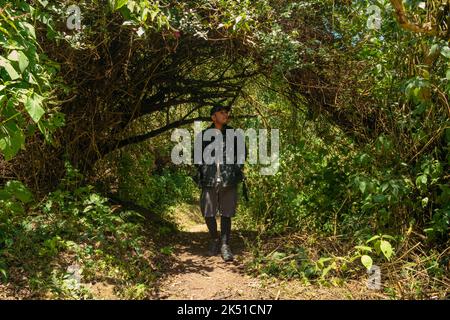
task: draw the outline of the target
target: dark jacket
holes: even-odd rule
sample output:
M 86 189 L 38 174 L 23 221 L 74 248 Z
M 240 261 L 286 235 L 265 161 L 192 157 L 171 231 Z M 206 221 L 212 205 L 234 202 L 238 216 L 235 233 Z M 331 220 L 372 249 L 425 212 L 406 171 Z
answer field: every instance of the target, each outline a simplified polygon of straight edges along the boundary
M 224 125 L 221 131 L 223 140 L 223 163 L 219 164 L 222 182 L 221 186 L 235 186 L 244 179 L 243 172 L 243 168 L 244 164 L 237 164 L 237 154 L 238 150 L 237 145 L 238 139 L 234 136 L 234 162 L 230 164 L 226 162 L 226 129 L 233 129 L 233 127 L 226 125 Z M 197 168 L 197 175 L 196 179 L 199 186 L 202 187 L 212 187 L 216 185 L 216 174 L 217 168 L 215 163 L 211 164 L 206 164 L 203 158 L 202 164 L 195 164 Z M 211 141 L 202 141 L 202 156 L 205 149 L 210 143 L 214 142 L 215 137 L 211 137 Z M 200 140 L 207 129 L 214 128 L 214 123 L 201 132 L 201 137 L 196 137 Z M 245 154 L 244 158 L 246 159 L 247 155 L 247 149 L 245 145 Z M 214 150 L 211 155 L 214 156 Z

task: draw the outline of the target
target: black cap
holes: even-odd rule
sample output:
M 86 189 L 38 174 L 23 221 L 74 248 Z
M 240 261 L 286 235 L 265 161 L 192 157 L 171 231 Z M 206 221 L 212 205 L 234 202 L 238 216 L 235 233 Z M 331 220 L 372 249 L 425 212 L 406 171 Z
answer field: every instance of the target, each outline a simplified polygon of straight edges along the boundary
M 211 108 L 210 112 L 210 116 L 212 116 L 214 113 L 222 110 L 226 110 L 228 112 L 230 111 L 230 107 L 221 105 L 215 105 Z

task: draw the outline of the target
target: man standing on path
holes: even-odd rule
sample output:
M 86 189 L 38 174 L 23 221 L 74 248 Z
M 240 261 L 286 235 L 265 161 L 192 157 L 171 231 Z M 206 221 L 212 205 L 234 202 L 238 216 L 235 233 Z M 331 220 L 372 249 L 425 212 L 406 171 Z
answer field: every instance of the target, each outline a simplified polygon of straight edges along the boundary
M 237 136 L 231 137 L 234 142 L 233 162 L 229 163 L 226 154 L 226 142 L 232 140 L 226 136 L 234 133 L 234 129 L 227 125 L 229 118 L 229 108 L 217 105 L 211 109 L 210 114 L 213 123 L 208 128 L 203 130 L 197 138 L 202 140 L 202 164 L 196 164 L 198 171 L 197 181 L 202 190 L 200 200 L 200 208 L 205 220 L 210 236 L 208 254 L 212 256 L 217 255 L 220 249 L 222 257 L 224 261 L 233 261 L 233 255 L 230 247 L 231 225 L 231 218 L 235 215 L 238 201 L 238 183 L 244 179 L 243 172 L 243 161 L 238 161 L 238 158 L 245 160 L 246 154 L 245 141 L 241 140 L 244 145 L 243 155 L 238 153 L 243 149 L 238 148 L 238 141 Z M 203 155 L 204 149 L 218 137 L 222 139 L 222 154 L 215 155 L 215 149 L 210 153 L 213 160 L 212 164 L 206 164 Z M 220 238 L 217 229 L 216 214 L 220 212 Z M 208 130 L 214 130 L 210 140 L 205 139 L 205 133 Z

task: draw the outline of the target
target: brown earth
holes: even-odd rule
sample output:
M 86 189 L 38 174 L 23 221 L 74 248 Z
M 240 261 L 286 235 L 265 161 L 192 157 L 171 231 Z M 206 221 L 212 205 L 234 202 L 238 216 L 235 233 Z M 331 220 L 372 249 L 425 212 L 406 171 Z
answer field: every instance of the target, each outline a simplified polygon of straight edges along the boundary
M 375 299 L 386 298 L 386 296 L 367 288 L 364 279 L 360 281 L 352 281 L 338 287 L 326 287 L 318 285 L 305 285 L 298 280 L 287 281 L 261 276 L 256 276 L 246 271 L 245 264 L 251 258 L 251 254 L 246 247 L 245 243 L 252 237 L 252 233 L 236 230 L 232 231 L 231 247 L 236 260 L 232 262 L 224 262 L 220 255 L 210 257 L 206 255 L 208 236 L 206 225 L 204 224 L 201 216 L 195 212 L 195 208 L 177 213 L 177 219 L 182 228 L 179 233 L 164 240 L 164 245 L 171 248 L 172 253 L 161 271 L 163 275 L 152 296 L 153 299 L 270 299 Z M 218 225 L 220 229 L 220 219 Z

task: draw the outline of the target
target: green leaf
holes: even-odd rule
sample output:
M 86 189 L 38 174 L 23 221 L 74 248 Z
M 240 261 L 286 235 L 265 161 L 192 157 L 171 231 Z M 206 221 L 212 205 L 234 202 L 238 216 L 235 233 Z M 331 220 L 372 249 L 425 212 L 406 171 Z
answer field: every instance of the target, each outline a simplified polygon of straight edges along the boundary
M 416 185 L 426 185 L 427 183 L 427 175 L 421 175 L 416 178 Z
M 114 3 L 115 1 L 114 6 L 114 10 L 117 10 L 124 6 L 126 3 L 127 5 L 128 0 L 115 0 Z
M 365 242 L 368 243 L 381 237 L 378 235 L 376 235 L 370 238 L 370 239 Z
M 359 188 L 362 194 L 363 192 L 363 195 L 366 189 L 367 183 L 365 181 L 361 181 L 359 184 Z
M 372 267 L 373 263 L 372 258 L 370 256 L 366 255 L 362 255 L 361 257 L 361 261 L 364 266 L 369 270 Z
M 42 103 L 43 97 L 35 93 L 32 94 L 34 95 L 27 97 L 25 104 L 25 107 L 30 116 L 33 120 L 33 121 L 37 123 L 45 112 L 43 108 L 42 107 Z
M 25 203 L 31 202 L 32 198 L 32 194 L 27 187 L 23 185 L 20 181 L 14 180 L 12 181 L 8 181 L 5 187 L 5 191 L 6 191 L 11 194 L 13 194 L 16 198 Z
M 388 241 L 382 240 L 381 239 L 380 246 L 381 251 L 385 257 L 389 260 L 393 253 L 393 250 L 391 245 Z
M 372 252 L 372 248 L 368 246 L 363 246 L 357 245 L 359 246 L 355 246 L 355 249 L 362 250 L 360 251 L 365 251 Z
M 446 46 L 442 48 L 441 53 L 444 57 L 449 58 L 450 58 L 450 48 L 447 46 Z
M 335 270 L 336 268 L 337 267 L 335 262 L 333 262 L 322 270 L 322 274 L 321 277 L 324 278 L 328 274 L 331 269 Z
M 383 234 L 382 238 L 394 240 L 392 241 L 396 241 L 396 240 L 393 236 L 389 235 L 387 235 Z
M 35 29 L 34 26 L 27 22 L 19 22 L 19 26 L 20 25 L 26 30 L 28 35 L 29 35 L 34 39 L 36 39 Z
M 44 8 L 45 7 L 46 7 L 48 3 L 48 1 L 46 0 L 38 0 Z
M 150 13 L 150 17 L 152 22 L 153 22 L 159 11 L 155 10 L 152 10 Z
M 9 62 L 9 61 L 5 59 L 2 57 L 0 57 L 0 66 L 5 68 L 6 71 L 11 79 L 11 80 L 15 80 L 19 78 L 20 76 Z
M 6 201 L 4 200 L 10 200 L 11 198 L 11 194 L 1 189 L 0 190 L 0 200 Z
M 374 195 L 373 197 L 373 201 L 376 203 L 381 203 L 386 202 L 384 201 L 388 198 L 386 196 L 381 194 L 382 195 Z
M 171 246 L 167 246 L 162 248 L 161 247 L 160 252 L 166 255 L 171 255 L 173 252 L 173 248 Z
M 26 68 L 27 68 L 29 64 L 29 60 L 27 56 L 21 51 L 19 53 L 19 67 L 22 73 Z
M 3 275 L 4 279 L 7 279 L 7 274 L 5 270 L 4 269 L 0 269 L 0 273 Z
M 17 153 L 26 140 L 23 134 L 21 129 L 17 127 L 17 125 L 13 122 L 9 121 L 4 127 L 6 130 L 7 134 L 0 138 L 0 150 L 2 150 L 4 156 L 6 161 L 11 160 Z
M 430 53 L 428 54 L 433 55 L 440 52 L 437 51 L 441 49 L 440 48 L 439 44 L 435 44 L 433 45 L 432 45 L 430 49 Z
M 450 69 L 448 69 L 446 73 L 446 76 L 447 80 L 450 80 Z
M 28 82 L 31 84 L 37 84 L 37 83 L 33 74 L 30 72 L 28 76 Z
M 13 61 L 19 61 L 19 54 L 17 50 L 12 50 L 14 51 L 11 51 L 7 58 L 8 60 Z

